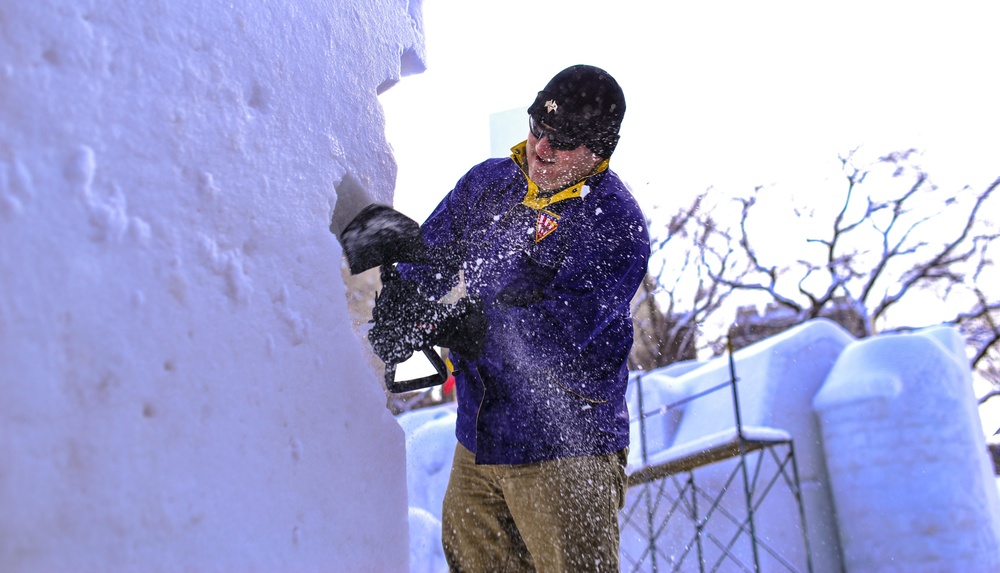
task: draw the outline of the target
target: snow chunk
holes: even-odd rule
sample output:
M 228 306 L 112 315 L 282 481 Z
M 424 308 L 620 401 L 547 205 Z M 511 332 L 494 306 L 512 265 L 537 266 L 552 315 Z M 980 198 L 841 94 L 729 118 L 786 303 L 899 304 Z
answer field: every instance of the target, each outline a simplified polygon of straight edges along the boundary
M 410 573 L 433 573 L 446 572 L 448 568 L 441 544 L 441 523 L 435 516 L 423 509 L 416 507 L 410 507 L 408 512 L 409 532 Z

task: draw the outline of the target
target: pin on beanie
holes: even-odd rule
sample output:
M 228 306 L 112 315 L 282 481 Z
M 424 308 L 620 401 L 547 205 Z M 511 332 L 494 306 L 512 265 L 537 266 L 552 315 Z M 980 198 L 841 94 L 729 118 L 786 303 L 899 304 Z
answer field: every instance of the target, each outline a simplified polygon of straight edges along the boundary
M 585 145 L 596 155 L 607 158 L 611 156 L 619 140 L 618 134 L 625 112 L 625 102 L 624 95 L 617 81 L 607 72 L 597 67 L 586 65 L 574 65 L 556 74 L 539 93 L 527 112 L 531 118 L 558 131 L 561 138 Z

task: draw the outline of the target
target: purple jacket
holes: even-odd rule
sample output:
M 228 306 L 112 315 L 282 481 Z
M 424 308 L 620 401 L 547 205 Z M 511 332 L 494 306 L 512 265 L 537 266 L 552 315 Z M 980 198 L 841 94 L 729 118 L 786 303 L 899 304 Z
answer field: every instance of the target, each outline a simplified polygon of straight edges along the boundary
M 418 281 L 426 294 L 439 297 L 457 284 L 459 270 L 464 274 L 467 291 L 482 298 L 488 323 L 484 349 L 475 360 L 453 353 L 458 404 L 457 439 L 484 464 L 518 464 L 576 456 L 609 453 L 629 446 L 629 422 L 626 404 L 627 358 L 634 338 L 629 303 L 645 275 L 649 253 L 649 237 L 643 214 L 620 179 L 603 165 L 595 175 L 556 195 L 551 203 L 536 198 L 520 166 L 511 159 L 489 159 L 467 172 L 421 227 L 432 265 L 399 265 L 404 276 Z

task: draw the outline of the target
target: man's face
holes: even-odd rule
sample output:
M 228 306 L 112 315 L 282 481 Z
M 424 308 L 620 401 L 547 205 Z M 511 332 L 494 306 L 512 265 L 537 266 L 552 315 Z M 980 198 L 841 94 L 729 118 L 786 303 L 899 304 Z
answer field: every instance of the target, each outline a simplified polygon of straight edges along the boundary
M 572 149 L 555 149 L 552 145 L 550 136 L 553 132 L 544 124 L 534 124 L 529 131 L 527 142 L 527 155 L 528 177 L 543 191 L 555 191 L 573 184 L 590 174 L 602 160 L 584 145 L 579 145 Z M 566 146 L 556 144 L 560 147 Z

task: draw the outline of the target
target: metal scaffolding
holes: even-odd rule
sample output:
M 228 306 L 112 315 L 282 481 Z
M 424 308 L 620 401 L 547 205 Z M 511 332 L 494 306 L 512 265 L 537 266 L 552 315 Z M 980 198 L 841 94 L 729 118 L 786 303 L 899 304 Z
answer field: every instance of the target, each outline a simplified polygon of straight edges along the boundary
M 742 571 L 758 573 L 764 571 L 813 571 L 801 489 L 792 438 L 786 431 L 763 428 L 746 428 L 742 421 L 734 358 L 729 348 L 729 381 L 652 412 L 644 411 L 641 374 L 636 381 L 639 399 L 639 418 L 642 467 L 629 475 L 629 492 L 638 492 L 622 513 L 622 534 L 638 534 L 644 541 L 642 550 L 635 554 L 622 553 L 622 571 Z M 661 458 L 651 465 L 646 447 L 646 417 L 660 415 L 694 400 L 729 387 L 731 391 L 735 426 L 730 430 L 707 436 L 693 448 L 678 448 L 678 455 Z M 779 547 L 760 533 L 756 515 L 769 496 L 782 487 L 793 496 L 798 509 L 804 555 L 795 560 L 781 552 L 789 547 Z M 697 479 L 698 469 L 732 460 L 728 476 L 720 483 Z

